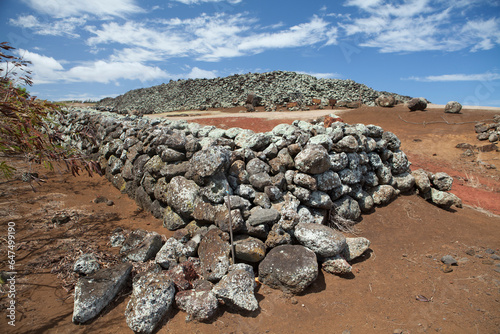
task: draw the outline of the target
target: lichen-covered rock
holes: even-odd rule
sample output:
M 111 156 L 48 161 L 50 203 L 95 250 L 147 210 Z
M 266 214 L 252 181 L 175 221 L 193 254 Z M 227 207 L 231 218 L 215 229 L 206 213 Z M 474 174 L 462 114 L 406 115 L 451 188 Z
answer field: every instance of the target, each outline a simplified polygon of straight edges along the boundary
M 131 249 L 124 253 L 126 259 L 136 262 L 143 262 L 147 261 L 155 256 L 157 252 L 161 249 L 162 245 L 162 241 L 161 236 L 157 233 L 153 231 L 148 232 L 140 243 Z
M 370 188 L 369 193 L 373 199 L 375 205 L 385 205 L 392 201 L 397 195 L 396 191 L 392 186 L 388 185 L 380 185 L 371 189 Z
M 388 149 L 392 151 L 395 151 L 399 149 L 401 145 L 401 142 L 397 136 L 393 133 L 389 131 L 385 131 L 382 136 L 382 140 L 386 142 L 387 146 L 387 150 Z
M 128 263 L 124 263 L 107 268 L 102 269 L 90 275 L 84 277 L 80 277 L 77 282 L 74 293 L 75 297 L 72 321 L 76 324 L 84 323 L 96 317 L 115 297 L 124 286 L 131 273 L 132 265 Z
M 348 157 L 346 153 L 345 152 L 342 152 L 338 153 L 334 153 L 329 155 L 330 158 L 331 168 L 333 171 L 337 172 L 346 168 L 348 164 Z
M 340 178 L 337 173 L 336 173 L 331 170 L 329 170 L 325 172 L 320 174 L 315 175 L 316 182 L 317 186 L 317 189 L 324 192 L 327 192 L 337 187 L 341 186 L 341 182 Z
M 275 209 L 267 209 L 257 208 L 253 210 L 252 210 L 251 214 L 247 221 L 250 225 L 254 226 L 262 224 L 269 224 L 271 225 L 275 223 L 279 220 L 280 216 L 279 212 Z
M 322 265 L 323 270 L 324 270 L 329 273 L 338 275 L 342 275 L 350 273 L 352 269 L 351 265 L 341 256 L 337 255 L 332 257 L 325 259 Z
M 309 140 L 308 144 L 313 145 L 320 145 L 324 147 L 327 151 L 330 151 L 331 150 L 333 146 L 333 142 L 329 135 L 325 134 L 321 134 L 313 137 Z
M 227 233 L 221 231 L 219 228 L 209 230 L 201 241 L 198 249 L 198 253 L 201 263 L 201 269 L 204 278 L 212 282 L 217 282 L 227 273 L 230 263 L 229 259 L 230 257 L 230 246 L 228 242 L 228 238 Z
M 182 217 L 174 211 L 173 212 L 172 208 L 169 206 L 164 209 L 163 214 L 163 226 L 169 230 L 172 231 L 182 228 L 186 226 L 188 222 Z
M 451 193 L 446 192 L 437 190 L 438 189 L 431 188 L 431 201 L 438 206 L 447 209 L 454 205 L 457 207 L 462 207 L 462 201 L 455 195 Z
M 233 307 L 239 310 L 254 311 L 258 309 L 258 302 L 254 295 L 255 281 L 255 276 L 251 266 L 243 264 L 238 264 L 230 266 L 228 274 L 221 279 L 219 283 L 216 284 L 212 290 L 218 298 L 222 299 L 226 305 Z
M 136 333 L 152 333 L 157 326 L 173 305 L 175 292 L 175 287 L 173 283 L 168 277 L 161 273 L 150 272 L 140 277 L 133 285 L 133 293 L 125 311 L 127 325 Z
M 258 173 L 269 173 L 270 171 L 270 166 L 259 158 L 254 158 L 249 161 L 246 165 L 246 170 L 250 176 Z
M 352 135 L 346 135 L 339 141 L 334 145 L 334 150 L 337 152 L 345 152 L 350 153 L 355 152 L 359 149 L 359 144 L 356 138 Z
M 92 274 L 100 269 L 100 265 L 97 260 L 97 259 L 94 254 L 88 253 L 80 255 L 73 266 L 73 271 L 79 274 L 88 275 Z
M 361 211 L 358 202 L 351 197 L 346 195 L 333 202 L 333 207 L 335 210 L 336 215 L 349 220 L 354 220 L 358 219 L 361 214 Z
M 265 243 L 256 238 L 251 237 L 247 235 L 237 235 L 234 239 L 235 256 L 239 259 L 248 262 L 255 263 L 261 261 L 265 257 L 266 249 Z
M 293 180 L 294 184 L 307 188 L 311 190 L 316 190 L 317 188 L 317 182 L 315 178 L 307 174 L 301 173 L 296 173 Z M 323 173 L 324 174 L 319 174 L 321 175 L 325 174 Z
M 295 159 L 295 167 L 299 170 L 305 173 L 312 174 L 320 174 L 326 171 L 331 167 L 330 158 L 327 151 L 323 146 L 317 145 L 308 145 L 305 149 L 298 153 Z
M 218 172 L 210 177 L 208 179 L 205 186 L 200 189 L 200 193 L 203 198 L 213 203 L 219 203 L 217 204 L 223 203 L 225 198 L 229 191 L 229 195 L 232 195 L 232 189 L 229 185 L 228 181 L 226 177 L 222 172 Z
M 181 291 L 175 295 L 175 299 L 177 307 L 188 314 L 187 320 L 193 320 L 203 321 L 208 320 L 214 316 L 218 308 L 218 301 L 216 295 L 211 291 L 192 289 L 193 290 Z
M 447 113 L 456 113 L 454 114 L 460 113 L 460 112 L 462 109 L 462 105 L 458 102 L 454 101 L 450 101 L 445 105 L 444 112 Z
M 199 186 L 193 181 L 189 180 L 184 177 L 180 176 L 175 176 L 167 186 L 167 204 L 176 212 L 181 215 L 185 217 L 192 217 L 195 207 L 196 203 L 199 193 Z
M 325 257 L 330 257 L 339 254 L 346 246 L 346 239 L 343 234 L 327 226 L 314 223 L 306 223 L 300 222 L 295 228 L 295 236 L 300 243 L 313 251 L 320 256 Z
M 409 172 L 410 163 L 406 155 L 403 151 L 398 150 L 393 153 L 392 160 L 391 170 L 393 175 Z
M 275 289 L 279 289 L 285 292 L 297 294 L 305 290 L 309 285 L 315 281 L 318 275 L 318 264 L 315 253 L 306 247 L 299 245 L 282 245 L 273 248 L 259 265 L 259 281 Z
M 402 192 L 406 192 L 410 191 L 414 189 L 415 183 L 415 179 L 413 175 L 407 172 L 398 175 L 394 175 L 393 178 L 396 184 L 396 188 Z
M 375 99 L 375 104 L 381 107 L 393 107 L 395 104 L 396 106 L 396 100 L 394 96 L 390 95 L 385 95 L 383 94 L 381 95 Z
M 320 191 L 312 191 L 309 199 L 306 204 L 312 208 L 327 209 L 327 210 L 332 208 L 333 204 L 333 203 L 330 197 L 327 193 Z
M 419 170 L 412 171 L 412 175 L 415 179 L 415 185 L 417 189 L 421 194 L 425 194 L 429 192 L 431 188 L 431 184 L 429 178 L 427 174 L 423 169 L 419 169 Z
M 207 148 L 202 150 L 195 153 L 190 160 L 190 167 L 193 174 L 203 178 L 206 177 L 211 176 L 218 172 L 226 170 L 229 166 L 231 155 L 231 151 L 224 147 L 218 146 L 211 146 Z
M 436 174 L 435 172 L 433 179 L 432 178 L 432 183 L 438 190 L 443 191 L 447 191 L 451 190 L 453 181 L 453 178 L 446 173 L 442 172 L 437 172 Z

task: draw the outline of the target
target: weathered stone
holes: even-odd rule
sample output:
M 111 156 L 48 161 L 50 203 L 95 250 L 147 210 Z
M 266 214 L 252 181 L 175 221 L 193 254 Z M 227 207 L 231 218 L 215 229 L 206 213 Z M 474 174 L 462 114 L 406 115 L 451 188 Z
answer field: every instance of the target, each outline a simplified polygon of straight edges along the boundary
M 230 246 L 227 241 L 228 239 L 227 233 L 222 232 L 220 229 L 210 229 L 201 241 L 198 249 L 198 253 L 201 263 L 201 269 L 204 278 L 212 282 L 217 282 L 227 273 L 229 266 Z
M 182 217 L 174 211 L 173 212 L 172 208 L 169 206 L 165 208 L 163 215 L 163 226 L 169 230 L 174 231 L 187 225 L 187 221 L 182 218 L 184 217 Z
M 329 155 L 330 158 L 331 168 L 333 171 L 337 172 L 341 170 L 346 168 L 348 164 L 348 157 L 346 153 L 345 152 L 341 152 L 339 153 L 334 153 Z
M 394 175 L 393 178 L 396 184 L 395 187 L 402 192 L 407 192 L 413 190 L 415 185 L 415 179 L 413 175 L 407 172 L 398 175 Z
M 336 215 L 349 220 L 354 220 L 358 219 L 361 214 L 361 211 L 358 202 L 346 194 L 339 199 L 333 202 L 333 207 L 335 210 Z
M 320 256 L 325 257 L 330 257 L 339 254 L 346 246 L 346 239 L 343 234 L 327 226 L 313 223 L 306 223 L 300 222 L 295 228 L 295 236 L 300 243 L 313 251 Z
M 229 218 L 229 214 L 227 206 L 221 206 L 220 210 L 216 213 L 215 222 L 216 226 L 220 229 L 225 232 L 230 232 Z M 231 212 L 231 227 L 234 232 L 238 232 L 244 229 L 245 225 L 245 222 L 243 218 L 239 209 L 232 209 Z
M 85 275 L 89 275 L 92 274 L 100 269 L 100 265 L 97 260 L 97 259 L 94 254 L 88 253 L 80 255 L 73 266 L 73 271 L 79 274 Z
M 207 148 L 200 151 L 196 152 L 190 160 L 191 168 L 193 174 L 204 178 L 213 175 L 218 172 L 226 170 L 229 166 L 231 156 L 231 152 L 226 148 L 219 146 L 211 146 Z
M 305 290 L 311 283 L 315 281 L 318 275 L 318 265 L 315 253 L 304 246 L 298 245 L 281 245 L 272 249 L 263 260 L 259 263 L 259 281 L 275 289 L 279 289 L 286 292 L 297 294 Z
M 173 282 L 168 277 L 161 273 L 156 273 L 152 272 L 141 276 L 133 285 L 133 292 L 130 300 L 127 305 L 125 313 L 127 324 L 135 333 L 152 333 L 162 319 L 172 307 L 174 301 L 175 289 Z
M 246 235 L 239 235 L 234 238 L 235 256 L 239 259 L 245 261 L 254 263 L 262 260 L 265 256 L 266 251 L 266 247 L 264 243 L 260 240 Z
M 243 264 L 236 265 L 232 265 L 229 269 L 229 273 L 220 280 L 212 290 L 218 298 L 222 299 L 226 305 L 233 307 L 240 310 L 250 311 L 254 311 L 258 309 L 258 302 L 254 295 L 255 281 L 255 275 L 253 274 L 253 270 L 251 266 Z
M 166 272 L 166 276 L 170 278 L 175 285 L 177 291 L 181 291 L 188 290 L 193 288 L 193 283 L 199 278 L 202 273 L 201 269 L 200 260 L 192 257 L 172 267 Z
M 412 174 L 415 179 L 415 183 L 416 187 L 421 194 L 424 194 L 429 192 L 431 188 L 431 184 L 429 178 L 427 174 L 423 169 L 419 169 L 419 170 L 412 171 Z
M 409 111 L 425 110 L 427 106 L 427 101 L 423 98 L 419 97 L 421 98 L 414 98 L 406 102 L 406 106 L 411 110 Z
M 323 270 L 329 273 L 333 274 L 342 275 L 350 273 L 352 269 L 351 265 L 341 256 L 340 255 L 336 255 L 336 256 L 325 259 L 325 260 L 322 264 L 322 266 Z
M 235 194 L 240 196 L 244 198 L 249 200 L 253 200 L 255 198 L 256 194 L 256 192 L 251 186 L 242 184 L 240 185 L 239 185 L 235 191 Z
M 346 135 L 348 136 L 345 136 L 339 141 L 334 145 L 334 150 L 337 152 L 355 152 L 359 149 L 359 144 L 355 137 L 351 135 Z
M 259 206 L 265 209 L 270 209 L 272 205 L 272 204 L 268 195 L 264 192 L 256 192 L 255 194 L 255 198 L 253 201 L 254 204 Z
M 147 261 L 155 256 L 162 246 L 162 241 L 161 237 L 157 232 L 152 231 L 147 233 L 141 243 L 136 246 L 125 253 L 126 259 L 136 262 L 143 262 Z
M 270 166 L 259 158 L 254 158 L 249 161 L 246 165 L 246 170 L 250 176 L 255 174 L 262 173 L 269 173 L 270 171 Z
M 456 113 L 454 114 L 460 113 L 460 112 L 462 109 L 462 105 L 458 102 L 454 101 L 450 101 L 445 105 L 444 112 L 447 113 Z
M 410 171 L 409 166 L 410 168 L 410 163 L 406 155 L 403 151 L 398 150 L 393 153 L 393 154 L 391 166 L 392 175 L 405 173 Z
M 275 223 L 279 220 L 280 216 L 279 212 L 275 209 L 264 209 L 258 208 L 254 210 L 253 209 L 248 221 L 248 223 L 253 226 L 263 224 L 271 224 L 271 225 Z
M 295 156 L 295 167 L 299 170 L 305 173 L 312 174 L 320 174 L 326 171 L 331 167 L 330 158 L 327 151 L 323 146 L 317 145 L 309 145 L 303 150 Z
M 388 131 L 385 131 L 382 136 L 382 140 L 386 142 L 387 148 L 388 149 L 392 151 L 395 151 L 399 149 L 401 144 L 401 142 L 397 136 L 393 133 Z
M 158 252 L 155 257 L 155 262 L 159 264 L 162 268 L 167 269 L 177 264 L 179 257 L 183 255 L 184 251 L 183 252 L 184 245 L 175 238 L 169 238 L 167 241 Z
M 181 176 L 175 176 L 167 186 L 167 204 L 175 211 L 179 214 L 185 217 L 189 217 L 193 214 L 199 192 L 199 187 L 194 181 L 188 180 Z
M 228 195 L 228 191 L 231 196 L 232 194 L 232 189 L 229 185 L 228 180 L 222 172 L 219 172 L 208 178 L 205 187 L 200 188 L 200 193 L 203 198 L 213 203 L 217 203 L 219 204 L 224 202 L 224 198 Z
M 368 249 L 371 244 L 369 240 L 363 237 L 357 237 L 353 238 L 346 238 L 346 243 L 347 245 L 340 254 L 345 260 L 350 261 L 360 256 Z
M 294 177 L 293 181 L 296 185 L 307 188 L 311 190 L 316 190 L 317 188 L 317 182 L 315 178 L 307 174 L 301 173 L 296 173 Z
M 144 230 L 140 229 L 138 229 L 133 231 L 127 236 L 125 240 L 122 244 L 122 248 L 120 250 L 120 254 L 126 253 L 127 252 L 135 248 L 141 243 L 142 243 L 145 238 L 148 234 L 148 232 Z
M 462 207 L 462 203 L 460 199 L 455 195 L 451 193 L 446 192 L 437 190 L 438 189 L 431 188 L 431 201 L 438 206 L 447 209 L 454 205 L 458 207 Z
M 327 209 L 327 210 L 332 208 L 333 204 L 332 200 L 328 194 L 321 191 L 312 191 L 309 199 L 307 203 L 310 207 L 314 208 Z
M 148 173 L 153 176 L 158 177 L 160 176 L 160 172 L 161 170 L 165 165 L 165 164 L 160 157 L 160 156 L 156 155 L 147 161 L 147 162 L 144 166 L 144 173 Z
M 453 181 L 453 178 L 446 173 L 442 172 L 438 172 L 434 174 L 434 178 L 432 179 L 432 183 L 438 190 L 443 191 L 447 191 L 451 190 Z
M 193 320 L 203 321 L 208 320 L 214 316 L 217 310 L 218 306 L 218 301 L 216 295 L 211 291 L 192 289 L 193 290 L 182 291 L 178 292 L 175 297 L 177 307 L 188 314 L 187 320 Z
M 329 191 L 337 187 L 341 186 L 341 181 L 337 173 L 336 173 L 331 170 L 329 170 L 325 172 L 324 173 L 315 175 L 316 182 L 318 191 L 319 190 L 325 192 Z
M 331 150 L 333 146 L 333 142 L 329 135 L 325 134 L 319 134 L 321 135 L 317 135 L 311 138 L 308 143 L 310 145 L 320 145 L 324 147 L 327 151 L 330 151 Z
M 86 322 L 96 317 L 115 297 L 125 284 L 131 273 L 132 265 L 128 263 L 124 263 L 111 267 L 102 269 L 88 276 L 80 277 L 77 282 L 74 293 L 75 297 L 72 321 L 77 324 Z
M 174 162 L 178 161 L 185 160 L 186 157 L 185 154 L 172 149 L 165 146 L 161 147 L 158 147 L 159 153 L 162 161 L 165 162 Z
M 272 181 L 270 176 L 267 173 L 263 172 L 262 173 L 258 173 L 250 176 L 249 180 L 251 185 L 256 189 L 260 191 L 263 191 L 266 186 L 268 186 L 272 185 Z
M 369 193 L 372 197 L 375 205 L 385 205 L 392 201 L 397 195 L 396 191 L 392 186 L 388 185 L 379 185 L 379 186 L 372 188 L 368 191 Z
M 390 95 L 385 95 L 383 94 L 381 95 L 375 99 L 375 104 L 381 107 L 392 107 L 396 105 L 396 100 L 394 96 Z

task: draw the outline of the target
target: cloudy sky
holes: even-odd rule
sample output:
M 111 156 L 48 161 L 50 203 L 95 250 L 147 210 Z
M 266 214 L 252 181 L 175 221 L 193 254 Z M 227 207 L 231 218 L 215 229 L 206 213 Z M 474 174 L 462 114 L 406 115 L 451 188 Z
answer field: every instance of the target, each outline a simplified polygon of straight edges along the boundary
M 444 104 L 453 99 L 467 105 L 484 105 L 500 107 L 500 0 L 345 0 L 339 1 L 311 0 L 307 1 L 279 0 L 0 0 L 0 39 L 17 48 L 17 54 L 30 61 L 35 84 L 29 90 L 38 97 L 51 100 L 88 99 L 94 100 L 122 94 L 132 89 L 147 87 L 182 78 L 211 78 L 251 72 L 265 72 L 279 70 L 303 72 L 323 78 L 351 79 L 376 89 L 417 97 L 424 97 L 435 103 Z

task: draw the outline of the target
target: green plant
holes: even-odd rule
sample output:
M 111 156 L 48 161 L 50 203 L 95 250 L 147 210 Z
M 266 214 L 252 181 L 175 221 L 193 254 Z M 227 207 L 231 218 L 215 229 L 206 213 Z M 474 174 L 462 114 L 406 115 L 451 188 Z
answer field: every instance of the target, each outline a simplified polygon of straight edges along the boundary
M 74 148 L 63 146 L 62 135 L 57 126 L 57 119 L 64 116 L 65 112 L 57 105 L 30 95 L 25 86 L 32 86 L 31 72 L 26 67 L 31 63 L 11 53 L 16 49 L 4 41 L 0 46 L 0 152 L 5 157 L 12 155 L 25 155 L 28 164 L 35 163 L 41 164 L 52 171 L 54 162 L 62 162 L 73 175 L 77 175 L 82 170 L 86 170 L 91 177 L 94 172 L 101 174 L 98 163 L 87 160 L 82 153 Z M 0 173 L 5 178 L 12 178 L 15 168 L 5 161 L 0 161 Z M 54 126 L 49 126 L 50 122 Z

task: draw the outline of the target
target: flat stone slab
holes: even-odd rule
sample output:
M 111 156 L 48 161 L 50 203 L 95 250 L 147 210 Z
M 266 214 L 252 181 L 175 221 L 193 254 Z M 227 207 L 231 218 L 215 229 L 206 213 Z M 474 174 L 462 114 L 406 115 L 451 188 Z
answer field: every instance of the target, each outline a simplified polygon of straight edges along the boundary
M 72 321 L 77 324 L 87 322 L 95 317 L 111 302 L 122 288 L 129 277 L 132 269 L 132 265 L 128 263 L 124 263 L 108 268 L 102 269 L 91 275 L 79 278 L 75 288 L 75 300 Z

